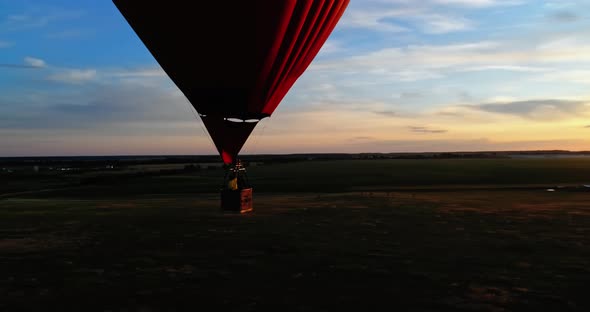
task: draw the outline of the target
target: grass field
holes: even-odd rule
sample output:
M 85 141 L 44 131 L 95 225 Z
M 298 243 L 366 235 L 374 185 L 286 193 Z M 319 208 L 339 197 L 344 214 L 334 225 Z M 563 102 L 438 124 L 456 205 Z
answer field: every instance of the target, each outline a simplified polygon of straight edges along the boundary
M 590 184 L 590 158 L 542 159 L 465 159 L 397 160 L 309 161 L 265 165 L 249 168 L 249 179 L 256 187 L 256 193 L 327 192 L 337 192 L 412 189 L 476 188 L 552 187 L 563 185 L 573 185 Z M 106 197 L 154 194 L 188 194 L 217 192 L 221 185 L 224 173 L 223 169 L 212 169 L 193 172 L 158 173 L 154 171 L 154 166 L 145 166 L 145 175 L 138 174 L 141 170 L 141 166 L 134 166 L 128 170 L 120 172 L 49 173 L 30 174 L 17 178 L 7 175 L 0 175 L 0 194 L 47 189 L 65 189 L 36 196 L 65 197 Z
M 546 192 L 543 188 L 554 185 L 577 185 L 590 179 L 590 159 L 477 160 L 396 160 L 313 162 L 278 164 L 251 168 L 248 175 L 255 186 L 255 213 L 243 215 L 222 214 L 218 208 L 219 170 L 105 180 L 85 185 L 70 184 L 81 177 L 70 175 L 62 190 L 7 196 L 0 200 L 0 311 L 172 311 L 176 310 L 285 311 L 398 310 L 431 311 L 590 311 L 586 288 L 590 280 L 590 192 Z

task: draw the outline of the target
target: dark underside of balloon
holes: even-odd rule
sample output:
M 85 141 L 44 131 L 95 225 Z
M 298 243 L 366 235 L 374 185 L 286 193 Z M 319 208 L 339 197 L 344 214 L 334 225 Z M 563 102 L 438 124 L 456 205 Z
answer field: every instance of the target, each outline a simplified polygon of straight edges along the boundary
M 232 120 L 219 116 L 211 115 L 205 116 L 201 114 L 201 118 L 215 145 L 222 158 L 223 162 L 227 164 L 234 163 L 238 154 L 258 122 L 251 122 Z
M 200 115 L 225 163 L 234 163 L 238 153 L 256 126 L 256 122 L 231 122 L 232 118 L 243 120 L 258 120 L 270 116 L 296 81 L 307 68 L 333 30 L 350 0 L 260 0 L 238 1 L 202 1 L 194 2 L 181 0 L 155 1 L 113 0 L 116 6 L 163 69 L 193 105 Z

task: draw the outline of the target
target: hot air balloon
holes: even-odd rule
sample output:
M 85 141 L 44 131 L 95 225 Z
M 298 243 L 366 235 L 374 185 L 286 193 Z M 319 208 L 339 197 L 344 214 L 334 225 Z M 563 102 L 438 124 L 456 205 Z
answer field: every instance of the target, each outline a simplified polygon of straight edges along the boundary
M 349 0 L 272 0 L 192 1 L 178 0 L 156 1 L 113 0 L 115 5 L 156 60 L 197 111 L 214 143 L 224 163 L 233 166 L 233 173 L 239 175 L 243 170 L 237 160 L 237 155 L 260 120 L 271 116 L 281 101 L 296 81 L 308 67 L 333 30 L 348 5 Z

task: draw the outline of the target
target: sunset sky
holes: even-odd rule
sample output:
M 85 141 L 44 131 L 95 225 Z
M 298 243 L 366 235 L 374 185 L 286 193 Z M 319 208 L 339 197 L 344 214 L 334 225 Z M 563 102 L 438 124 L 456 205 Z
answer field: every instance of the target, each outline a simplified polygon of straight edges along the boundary
M 353 0 L 328 41 L 312 64 L 290 91 L 274 114 L 260 123 L 241 153 L 393 152 L 561 149 L 590 151 L 590 2 L 586 0 Z M 214 146 L 183 95 L 164 73 L 111 1 L 35 0 L 0 0 L 0 156 L 216 154 Z

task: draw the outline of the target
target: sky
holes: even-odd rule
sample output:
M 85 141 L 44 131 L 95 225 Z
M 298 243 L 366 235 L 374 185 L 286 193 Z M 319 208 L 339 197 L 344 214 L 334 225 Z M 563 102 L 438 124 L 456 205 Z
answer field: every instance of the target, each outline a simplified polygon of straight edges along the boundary
M 590 151 L 590 1 L 579 0 L 352 0 L 340 22 L 314 61 L 289 92 L 272 116 L 261 121 L 242 150 L 242 154 L 478 151 L 559 149 Z M 217 154 L 214 145 L 185 97 L 165 74 L 111 1 L 37 0 L 0 0 L 0 156 L 147 155 Z

